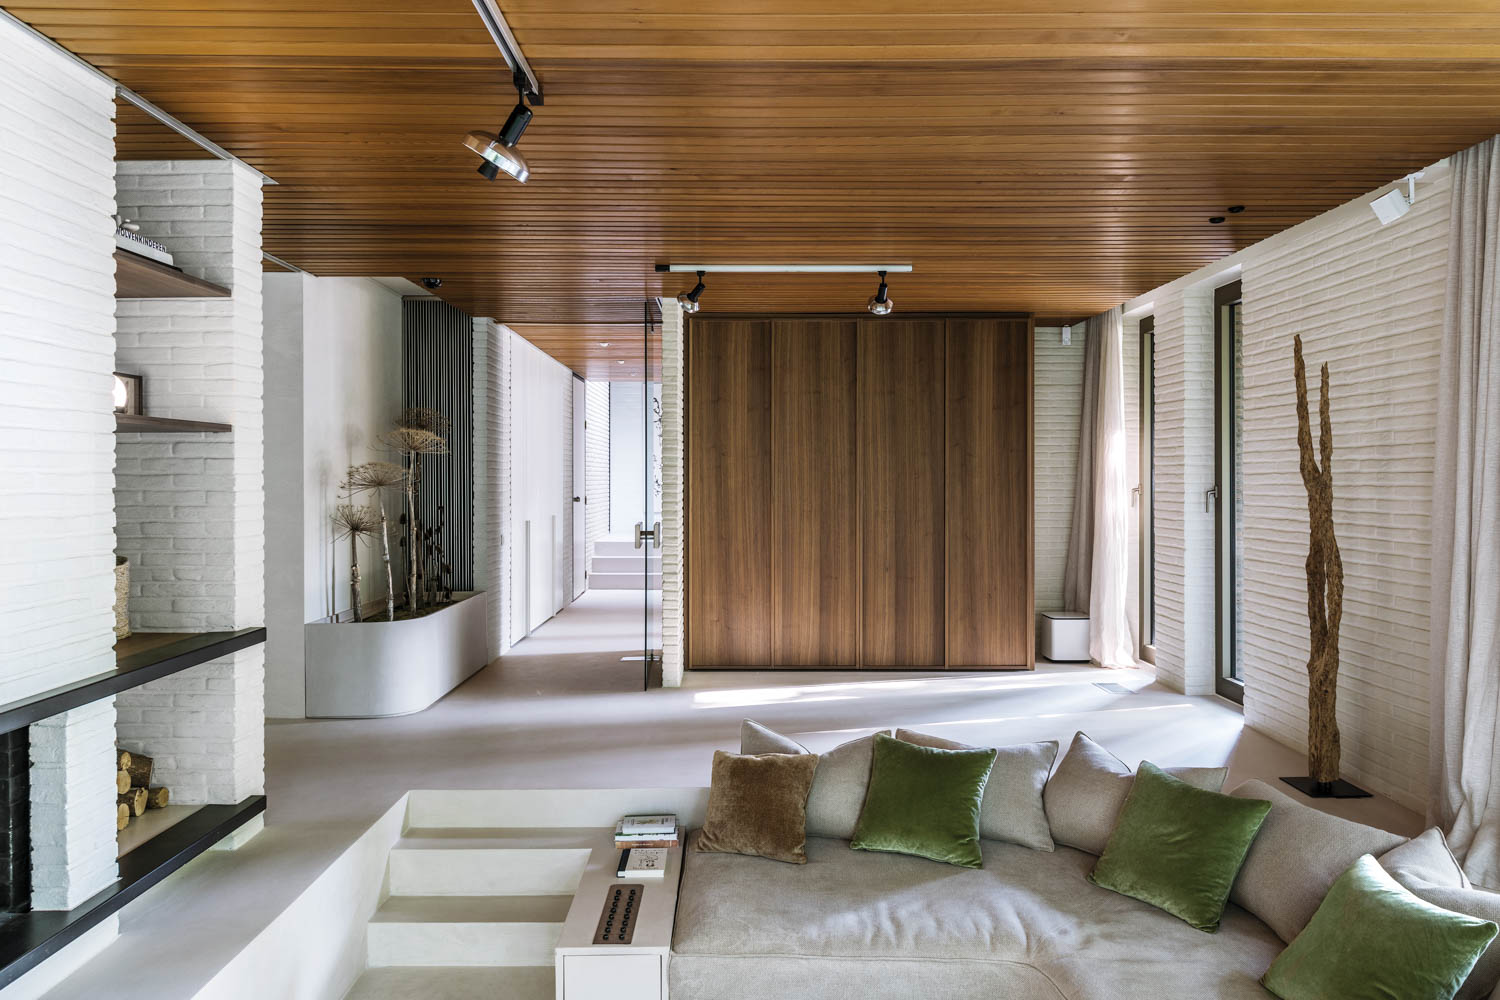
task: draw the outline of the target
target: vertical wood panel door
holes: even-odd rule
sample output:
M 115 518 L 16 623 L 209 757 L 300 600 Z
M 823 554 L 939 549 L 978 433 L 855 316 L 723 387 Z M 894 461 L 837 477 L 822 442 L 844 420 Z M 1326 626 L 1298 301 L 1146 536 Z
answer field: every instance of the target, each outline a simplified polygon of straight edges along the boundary
M 770 383 L 770 323 L 764 321 L 705 320 L 689 324 L 688 361 L 688 427 L 692 443 L 688 458 L 688 654 L 691 665 L 707 667 L 765 667 L 771 663 L 771 592 L 768 532 L 771 526 Z
M 944 419 L 945 337 L 943 320 L 879 320 L 858 322 L 859 463 L 861 571 L 861 665 L 868 667 L 941 667 L 944 663 L 944 520 L 945 488 Z
M 856 324 L 845 320 L 774 321 L 771 334 L 771 515 L 769 540 L 772 597 L 771 662 L 778 667 L 854 667 L 858 665 L 859 542 L 856 482 Z
M 1032 661 L 1031 512 L 1031 324 L 1025 319 L 948 319 L 946 326 L 946 631 L 948 668 L 1029 667 Z

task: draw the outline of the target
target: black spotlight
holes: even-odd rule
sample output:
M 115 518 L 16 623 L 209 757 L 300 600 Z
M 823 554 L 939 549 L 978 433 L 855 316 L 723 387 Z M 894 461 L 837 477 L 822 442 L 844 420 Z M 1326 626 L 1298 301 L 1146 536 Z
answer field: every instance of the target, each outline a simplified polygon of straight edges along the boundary
M 893 302 L 888 293 L 888 285 L 886 280 L 887 272 L 883 270 L 878 272 L 880 279 L 877 293 L 867 301 L 867 310 L 874 315 L 879 316 L 889 315 L 893 308 Z
M 705 288 L 704 277 L 706 272 L 700 270 L 696 272 L 698 280 L 693 289 L 686 293 L 679 293 L 677 300 L 684 313 L 693 314 L 699 311 L 699 299 Z
M 477 171 L 488 179 L 493 180 L 503 171 L 524 184 L 529 176 L 529 168 L 524 158 L 514 149 L 533 116 L 533 111 L 526 105 L 525 96 L 527 83 L 524 76 L 518 73 L 515 78 L 518 94 L 518 101 L 497 136 L 481 131 L 470 132 L 464 139 L 464 144 L 484 159 Z
M 1227 219 L 1223 216 L 1212 216 L 1208 218 L 1208 222 L 1215 225 L 1224 223 Z
M 441 287 L 443 283 L 442 279 L 438 277 L 425 277 L 421 279 L 422 286 L 430 290 L 435 290 Z

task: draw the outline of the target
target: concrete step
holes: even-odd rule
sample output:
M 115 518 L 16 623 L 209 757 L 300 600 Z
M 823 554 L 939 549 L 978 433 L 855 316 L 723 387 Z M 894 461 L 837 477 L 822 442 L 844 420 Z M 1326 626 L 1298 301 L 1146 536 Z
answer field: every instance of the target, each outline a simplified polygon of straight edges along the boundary
M 591 573 L 588 578 L 589 589 L 610 590 L 638 590 L 649 589 L 660 590 L 663 586 L 663 578 L 661 573 L 646 574 L 639 572 L 632 573 Z
M 514 831 L 504 836 L 493 830 L 446 829 L 441 831 L 411 831 L 392 848 L 388 862 L 389 892 L 394 896 L 450 896 L 571 894 L 576 888 L 598 835 L 597 831 L 569 830 L 559 836 L 540 831 Z
M 346 995 L 345 1000 L 472 1000 L 477 997 L 499 1000 L 554 1000 L 556 987 L 553 967 L 395 967 L 368 969 Z
M 661 574 L 662 560 L 658 551 L 654 550 L 648 563 L 640 551 L 628 556 L 595 556 L 590 565 L 590 574 L 611 573 L 639 573 L 647 566 L 652 573 Z
M 641 556 L 645 545 L 650 545 L 649 541 L 643 542 L 643 549 L 635 549 L 633 538 L 621 539 L 602 539 L 595 542 L 592 557 L 616 557 Z
M 572 899 L 567 895 L 392 896 L 381 905 L 367 928 L 367 959 L 369 967 L 466 966 L 539 966 L 550 964 Z

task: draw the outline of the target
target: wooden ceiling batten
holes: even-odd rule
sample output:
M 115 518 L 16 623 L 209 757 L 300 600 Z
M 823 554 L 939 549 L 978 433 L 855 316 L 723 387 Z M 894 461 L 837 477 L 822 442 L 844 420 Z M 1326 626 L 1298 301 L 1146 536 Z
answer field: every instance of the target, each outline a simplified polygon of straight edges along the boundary
M 534 172 L 528 185 L 483 181 L 460 140 L 469 129 L 495 129 L 515 100 L 508 70 L 469 0 L 16 0 L 5 8 L 280 182 L 265 192 L 265 249 L 318 275 L 440 275 L 448 302 L 546 338 L 545 348 L 578 372 L 623 369 L 596 329 L 628 326 L 637 345 L 642 299 L 690 288 L 692 275 L 655 275 L 653 265 L 674 260 L 904 260 L 917 269 L 890 282 L 898 312 L 1016 310 L 1067 316 L 1092 314 L 1331 208 L 1500 131 L 1500 20 L 1493 0 L 1263 0 L 938 0 L 847 0 L 811 9 L 805 0 L 502 0 L 500 7 L 548 95 L 520 145 Z M 860 275 L 718 275 L 708 284 L 705 311 L 846 312 L 860 307 L 874 286 Z M 118 120 L 121 157 L 182 157 L 185 146 L 127 109 Z M 1232 203 L 1248 209 L 1216 227 L 1205 221 Z

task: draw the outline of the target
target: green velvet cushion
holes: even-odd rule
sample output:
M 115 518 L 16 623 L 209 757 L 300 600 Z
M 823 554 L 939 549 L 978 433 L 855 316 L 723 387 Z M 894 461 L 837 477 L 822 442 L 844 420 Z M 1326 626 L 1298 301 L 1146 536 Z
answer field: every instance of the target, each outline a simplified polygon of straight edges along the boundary
M 1143 901 L 1172 914 L 1202 931 L 1216 931 L 1233 882 L 1257 833 L 1272 805 L 1268 802 L 1234 797 L 1197 788 L 1168 774 L 1148 762 L 1142 763 L 1103 854 L 1088 878 L 1097 885 Z
M 979 817 L 985 784 L 996 757 L 995 749 L 952 750 L 912 745 L 883 734 L 876 734 L 870 779 L 864 805 L 851 844 L 852 849 L 909 854 L 968 868 L 980 868 Z
M 1497 936 L 1497 924 L 1443 909 L 1423 901 L 1402 887 L 1369 855 L 1363 856 L 1335 881 L 1309 924 L 1277 958 L 1263 978 L 1261 984 L 1282 1000 L 1451 1000 L 1486 947 Z

